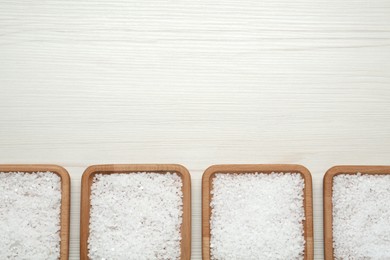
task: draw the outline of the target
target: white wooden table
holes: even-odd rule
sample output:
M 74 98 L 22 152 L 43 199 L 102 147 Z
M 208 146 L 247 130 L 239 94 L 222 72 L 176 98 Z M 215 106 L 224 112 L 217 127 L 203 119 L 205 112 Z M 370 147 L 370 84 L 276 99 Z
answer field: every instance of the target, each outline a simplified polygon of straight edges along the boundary
M 305 165 L 313 174 L 316 259 L 323 259 L 322 228 L 322 176 L 329 167 L 338 164 L 390 164 L 390 0 L 297 0 L 156 1 L 92 0 L 51 1 L 3 0 L 0 4 L 0 163 L 55 163 L 66 167 L 72 178 L 71 260 L 78 259 L 79 205 L 80 176 L 87 165 L 106 163 L 179 163 L 187 166 L 192 175 L 193 199 L 193 227 L 192 260 L 201 259 L 200 193 L 202 172 L 211 164 L 228 163 L 296 163 Z

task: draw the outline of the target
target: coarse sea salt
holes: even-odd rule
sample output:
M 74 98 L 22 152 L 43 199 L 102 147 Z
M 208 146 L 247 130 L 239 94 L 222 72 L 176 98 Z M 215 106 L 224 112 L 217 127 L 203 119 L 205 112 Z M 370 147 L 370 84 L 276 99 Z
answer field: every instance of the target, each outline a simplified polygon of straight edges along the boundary
M 90 259 L 130 260 L 157 259 L 180 259 L 181 229 L 183 209 L 182 179 L 175 173 L 166 173 L 138 172 L 139 173 L 103 174 L 95 175 L 91 189 L 91 203 L 88 247 Z
M 269 174 L 257 173 L 233 174 L 222 174 L 218 173 L 213 179 L 212 199 L 210 205 L 212 207 L 210 225 L 211 239 L 210 244 L 211 258 L 217 260 L 229 260 L 233 259 L 246 260 L 271 259 L 303 259 L 305 246 L 303 222 L 305 215 L 303 204 L 304 194 L 304 181 L 301 175 L 296 173 L 273 173 Z
M 370 175 L 358 173 L 353 175 L 349 174 L 344 174 L 336 175 L 333 179 L 332 203 L 333 207 L 332 211 L 333 217 L 333 242 L 334 254 L 336 259 L 390 259 L 390 175 Z
M 60 221 L 61 199 L 61 183 L 60 178 L 57 174 L 50 172 L 36 172 L 32 173 L 16 172 L 0 172 L 0 259 L 29 259 L 33 260 L 52 259 L 59 259 L 60 255 Z

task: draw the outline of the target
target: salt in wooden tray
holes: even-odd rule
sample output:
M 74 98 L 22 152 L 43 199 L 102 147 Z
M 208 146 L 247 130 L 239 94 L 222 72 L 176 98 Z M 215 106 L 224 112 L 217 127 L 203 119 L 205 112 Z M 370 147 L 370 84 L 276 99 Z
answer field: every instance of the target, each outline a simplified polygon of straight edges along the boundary
M 332 200 L 333 192 L 333 178 L 340 174 L 346 174 L 355 175 L 359 172 L 363 175 L 379 175 L 390 174 L 390 166 L 334 166 L 327 171 L 324 177 L 323 184 L 323 214 L 324 236 L 324 252 L 325 260 L 330 260 L 335 259 L 334 253 L 333 242 L 333 205 Z
M 51 172 L 57 174 L 61 179 L 61 202 L 60 225 L 60 260 L 67 260 L 69 256 L 69 240 L 70 218 L 70 177 L 67 171 L 62 167 L 57 165 L 43 164 L 8 164 L 6 165 L 0 165 L 0 172 L 23 172 L 27 173 L 42 172 Z
M 312 260 L 314 254 L 313 231 L 313 221 L 312 198 L 312 180 L 310 172 L 304 167 L 299 165 L 267 164 L 250 164 L 248 165 L 215 165 L 210 167 L 204 172 L 202 180 L 202 256 L 203 260 L 211 260 L 210 241 L 210 226 L 211 210 L 210 203 L 212 199 L 213 179 L 216 173 L 229 174 L 261 173 L 269 174 L 273 172 L 278 173 L 282 172 L 285 173 L 301 173 L 305 185 L 304 192 L 304 202 L 305 220 L 303 221 L 305 244 L 304 260 Z
M 82 176 L 81 197 L 81 211 L 80 234 L 80 256 L 81 260 L 85 260 L 89 259 L 88 254 L 88 241 L 89 233 L 90 211 L 91 206 L 90 203 L 91 187 L 95 174 L 106 174 L 121 173 L 130 174 L 140 172 L 151 172 L 164 174 L 168 172 L 177 174 L 182 178 L 183 206 L 183 212 L 181 230 L 181 260 L 190 260 L 191 252 L 191 181 L 189 172 L 185 167 L 175 164 L 113 164 L 111 165 L 94 165 L 87 168 Z

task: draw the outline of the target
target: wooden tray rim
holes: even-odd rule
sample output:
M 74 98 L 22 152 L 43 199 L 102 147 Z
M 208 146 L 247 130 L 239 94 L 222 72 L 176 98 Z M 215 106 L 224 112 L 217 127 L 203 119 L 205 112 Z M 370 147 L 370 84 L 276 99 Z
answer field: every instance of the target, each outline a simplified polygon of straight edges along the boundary
M 324 245 L 324 254 L 325 260 L 330 260 L 334 259 L 333 240 L 333 211 L 332 213 L 333 205 L 332 201 L 333 185 L 333 178 L 338 175 L 342 174 L 346 174 L 355 175 L 359 172 L 363 175 L 383 175 L 390 174 L 390 166 L 350 165 L 337 165 L 339 166 L 334 166 L 327 170 L 323 178 L 323 215 Z
M 305 252 L 304 259 L 312 260 L 314 256 L 313 219 L 312 200 L 312 179 L 310 171 L 302 165 L 292 164 L 223 164 L 221 165 L 213 165 L 206 169 L 202 177 L 202 259 L 207 260 L 211 260 L 210 249 L 210 220 L 211 210 L 210 206 L 212 183 L 212 179 L 216 173 L 236 174 L 251 173 L 267 173 L 269 174 L 273 172 L 278 173 L 282 172 L 285 173 L 300 173 L 304 179 L 305 184 L 304 193 L 304 205 L 305 215 L 304 228 L 305 232 L 304 235 L 306 243 L 305 246 Z
M 58 175 L 61 179 L 61 202 L 60 225 L 60 260 L 67 260 L 69 257 L 69 244 L 70 222 L 70 176 L 66 169 L 61 166 L 52 164 L 0 164 L 0 172 L 24 172 L 28 173 L 39 172 L 52 172 Z
M 105 164 L 101 165 L 91 165 L 85 170 L 82 177 L 81 190 L 80 229 L 80 259 L 85 260 L 89 259 L 88 254 L 88 246 L 90 210 L 90 198 L 92 179 L 95 174 L 112 174 L 117 173 L 130 174 L 140 172 L 156 172 L 167 173 L 165 172 L 177 173 L 182 179 L 183 187 L 182 185 L 183 197 L 183 211 L 181 233 L 182 237 L 181 244 L 181 260 L 190 260 L 191 256 L 191 177 L 189 171 L 184 166 L 177 164 Z

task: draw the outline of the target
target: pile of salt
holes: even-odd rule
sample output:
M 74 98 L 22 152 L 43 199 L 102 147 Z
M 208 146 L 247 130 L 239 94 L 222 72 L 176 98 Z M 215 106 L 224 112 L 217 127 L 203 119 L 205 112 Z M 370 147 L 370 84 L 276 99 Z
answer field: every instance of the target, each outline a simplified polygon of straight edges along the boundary
M 141 173 L 115 174 L 99 174 L 95 175 L 91 190 L 90 232 L 88 241 L 89 259 L 135 259 L 139 260 L 148 259 L 180 259 L 180 249 L 181 235 L 180 231 L 182 220 L 183 208 L 182 179 L 175 173 L 159 174 L 161 173 Z
M 61 200 L 61 183 L 60 178 L 57 174 L 50 172 L 37 172 L 33 173 L 15 172 L 0 172 L 0 259 L 59 259 L 60 253 L 60 222 Z
M 358 173 L 356 175 L 344 174 L 337 175 L 333 179 L 333 190 L 332 201 L 333 207 L 332 211 L 333 217 L 333 240 L 334 254 L 336 259 L 390 259 L 390 175 L 366 175 Z
M 303 259 L 305 246 L 303 223 L 305 216 L 303 202 L 304 180 L 300 174 L 292 173 L 276 173 L 268 174 L 248 173 L 246 174 L 216 174 L 213 180 L 213 185 L 211 205 L 212 210 L 210 224 L 211 239 L 210 246 L 212 259 L 243 259 L 247 260 L 262 259 Z

